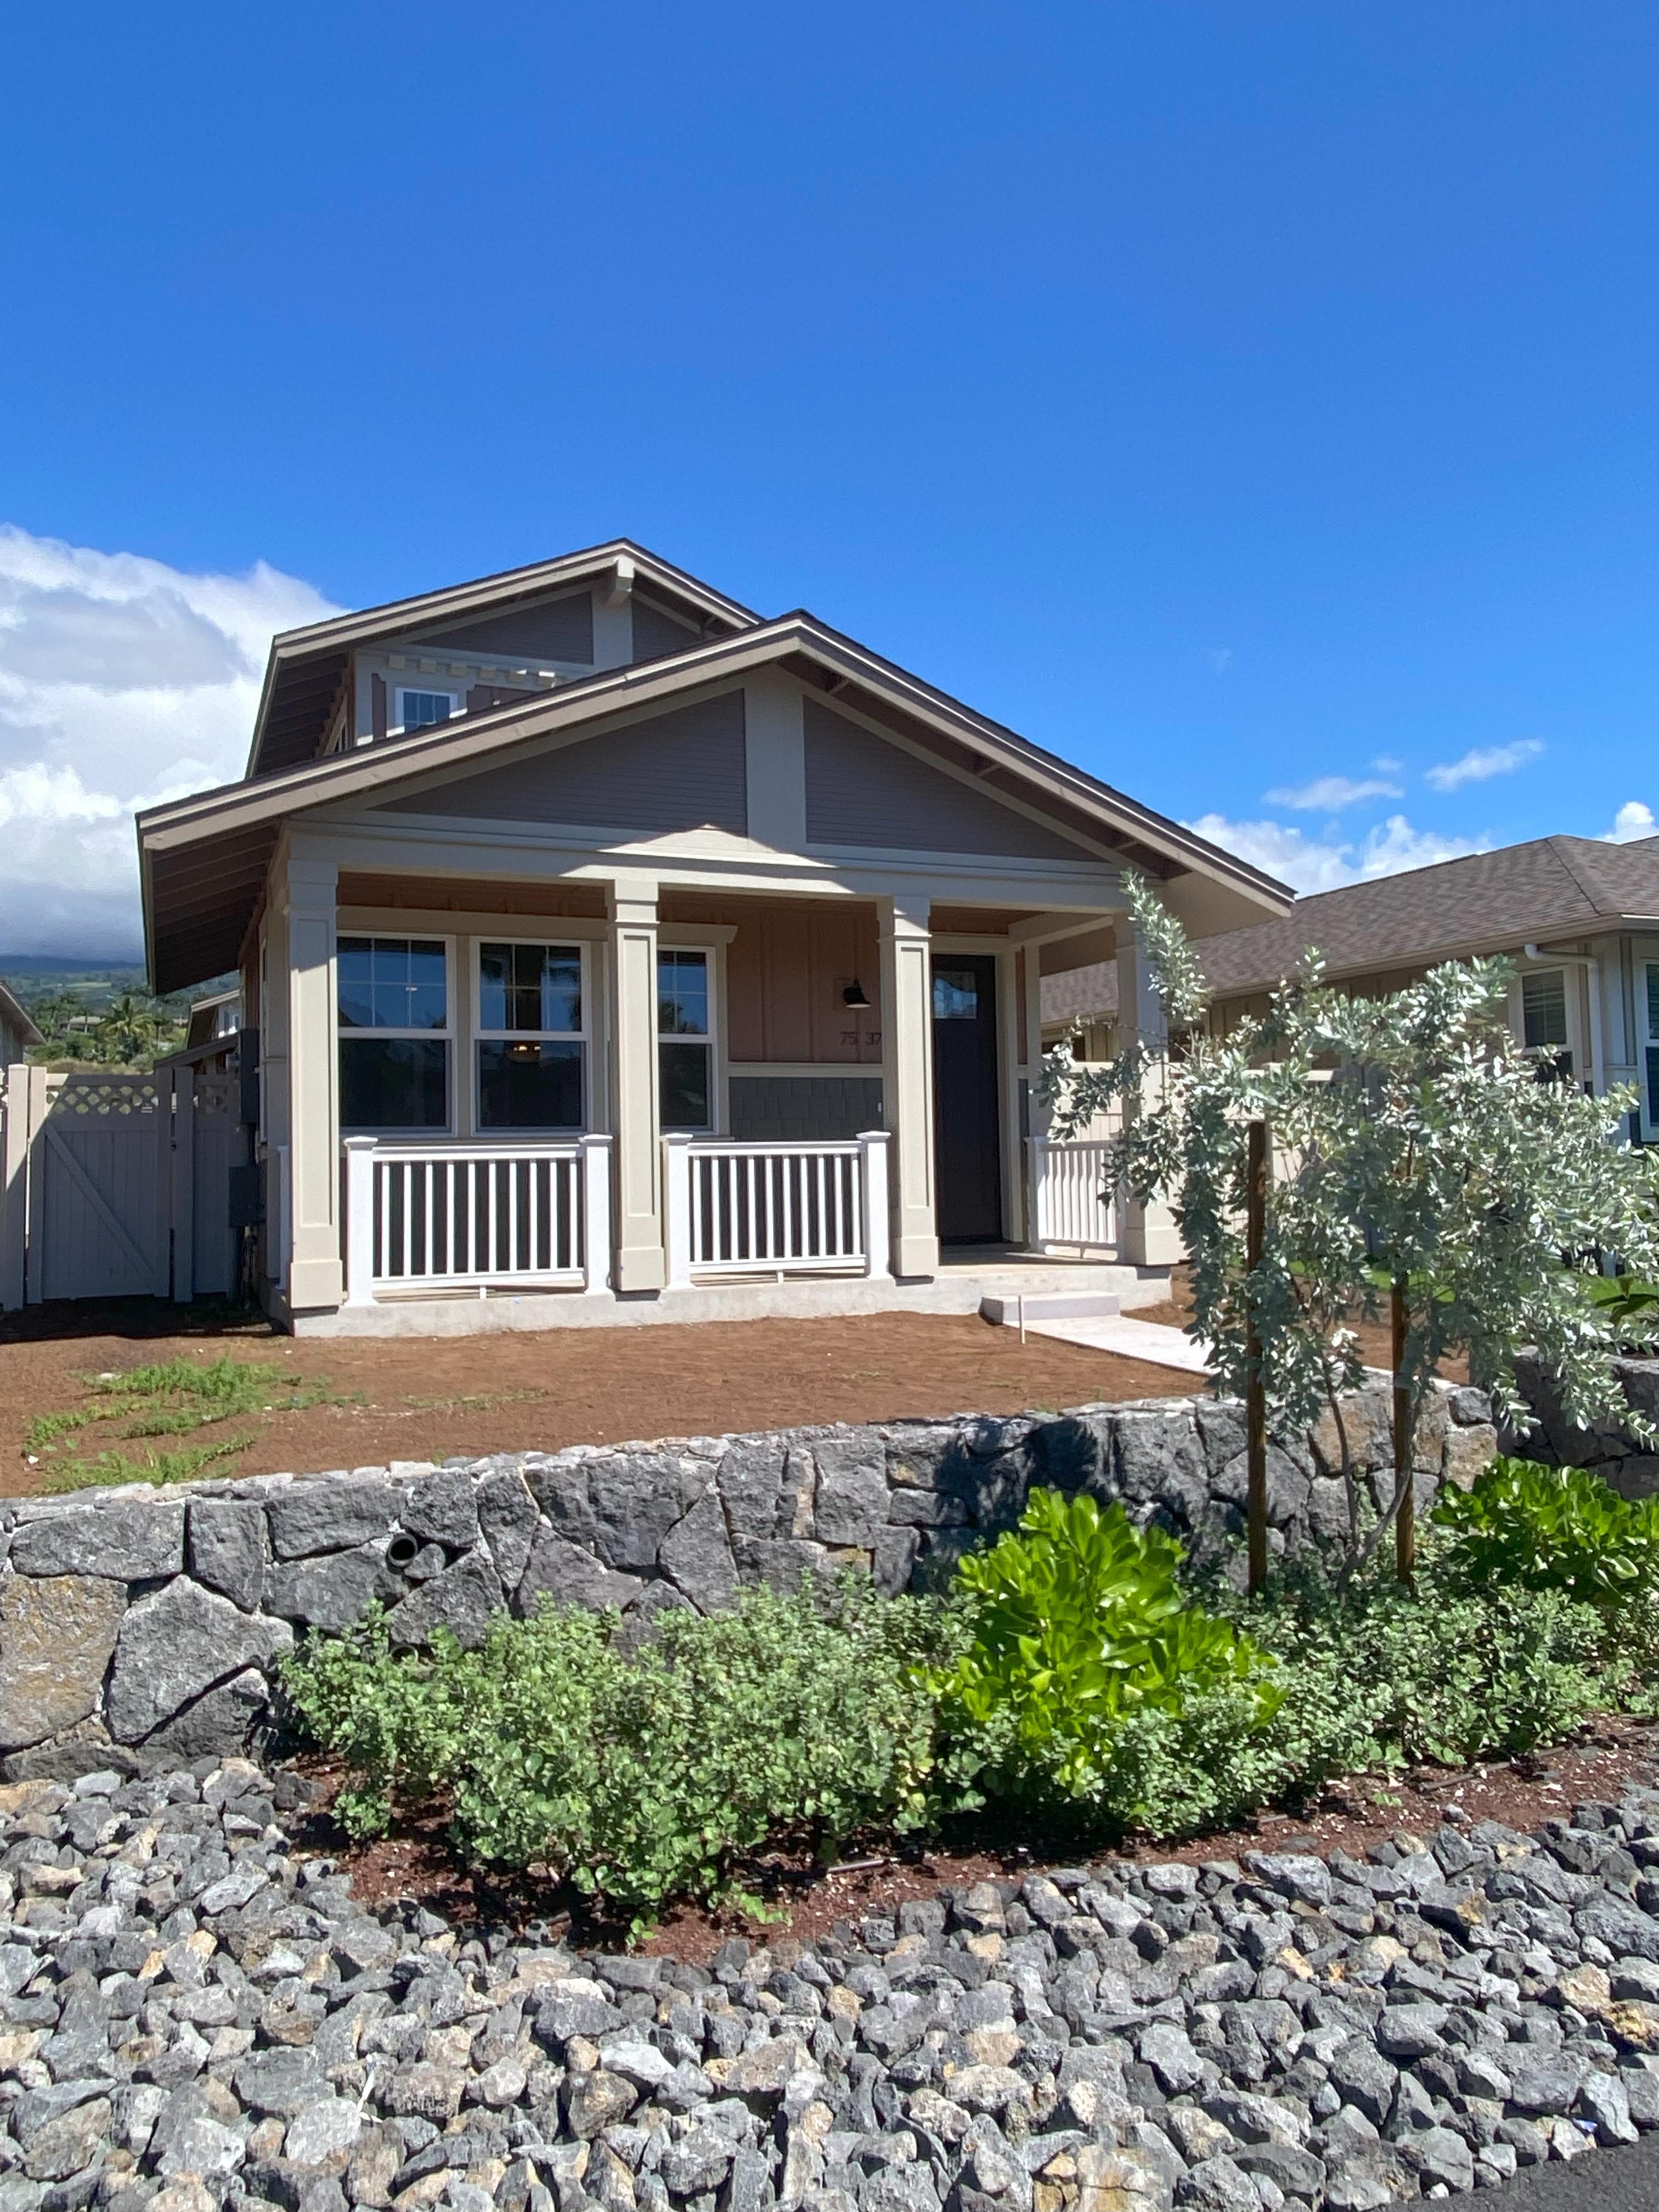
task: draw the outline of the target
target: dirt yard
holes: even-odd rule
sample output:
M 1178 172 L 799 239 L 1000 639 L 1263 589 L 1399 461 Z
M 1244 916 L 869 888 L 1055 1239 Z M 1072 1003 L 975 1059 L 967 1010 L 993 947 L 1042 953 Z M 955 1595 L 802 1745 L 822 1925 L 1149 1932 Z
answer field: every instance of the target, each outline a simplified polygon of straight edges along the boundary
M 264 1326 L 140 1301 L 34 1309 L 0 1318 L 0 1495 L 40 1489 L 44 1468 L 28 1464 L 22 1442 L 31 1420 L 94 1403 L 85 1378 L 174 1358 L 269 1361 L 276 1383 L 328 1389 L 331 1400 L 296 1411 L 242 1414 L 185 1441 L 248 1434 L 248 1448 L 202 1469 L 204 1475 L 319 1470 L 492 1450 L 537 1449 L 819 1423 L 1060 1408 L 1082 1402 L 1186 1395 L 1194 1381 L 1181 1372 L 1033 1336 L 1022 1348 L 1016 1332 L 970 1317 L 895 1315 L 824 1320 L 580 1329 L 468 1338 L 298 1343 Z M 80 1432 L 79 1449 L 112 1448 L 140 1461 L 152 1446 L 125 1439 L 112 1420 Z

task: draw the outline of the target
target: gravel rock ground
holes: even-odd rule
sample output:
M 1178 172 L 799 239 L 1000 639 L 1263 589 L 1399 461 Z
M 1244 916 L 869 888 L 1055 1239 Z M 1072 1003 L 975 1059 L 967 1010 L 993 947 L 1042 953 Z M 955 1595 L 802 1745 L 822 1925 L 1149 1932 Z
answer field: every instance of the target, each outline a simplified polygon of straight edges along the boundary
M 127 1779 L 111 1772 L 0 1790 L 0 2212 L 344 2212 L 349 2205 L 436 2212 L 1273 2212 L 1282 2204 L 1352 2211 L 1482 2185 L 1659 2127 L 1659 1790 L 1575 1810 L 1530 1838 L 1490 1823 L 1395 1839 L 1364 1862 L 1277 1853 L 1229 1863 L 1081 1868 L 975 1887 L 841 1930 L 827 1943 L 729 1942 L 708 1968 L 453 1929 L 421 1907 L 369 1915 L 331 1861 L 295 1853 L 280 1823 L 306 1785 L 238 1759 Z

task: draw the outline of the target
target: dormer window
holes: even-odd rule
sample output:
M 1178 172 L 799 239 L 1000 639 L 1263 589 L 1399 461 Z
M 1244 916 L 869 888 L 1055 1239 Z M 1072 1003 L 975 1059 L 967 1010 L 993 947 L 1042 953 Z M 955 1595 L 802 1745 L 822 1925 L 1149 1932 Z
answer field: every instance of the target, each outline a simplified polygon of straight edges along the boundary
M 460 712 L 460 702 L 456 694 L 447 691 L 398 688 L 396 696 L 398 722 L 405 733 L 446 721 Z

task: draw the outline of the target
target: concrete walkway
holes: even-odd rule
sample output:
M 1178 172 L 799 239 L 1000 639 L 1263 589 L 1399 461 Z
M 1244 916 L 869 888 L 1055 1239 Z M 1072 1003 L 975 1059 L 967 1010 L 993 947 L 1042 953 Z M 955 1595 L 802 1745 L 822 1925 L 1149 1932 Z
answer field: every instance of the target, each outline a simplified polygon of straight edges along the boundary
M 1122 1314 L 1048 1320 L 1028 1324 L 1026 1332 L 1201 1376 L 1206 1373 L 1209 1348 L 1205 1341 L 1190 1338 L 1177 1328 L 1139 1320 Z

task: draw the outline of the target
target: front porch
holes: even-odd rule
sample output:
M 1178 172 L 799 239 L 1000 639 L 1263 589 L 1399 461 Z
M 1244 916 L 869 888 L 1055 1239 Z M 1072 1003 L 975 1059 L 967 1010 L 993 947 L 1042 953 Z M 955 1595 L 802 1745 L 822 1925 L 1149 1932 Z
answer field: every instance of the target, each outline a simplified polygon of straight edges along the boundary
M 890 1265 L 890 1133 L 873 1130 L 845 1143 L 745 1144 L 672 1133 L 661 1140 L 665 1206 L 664 1290 L 654 1296 L 626 1295 L 616 1288 L 611 1137 L 506 1146 L 416 1146 L 356 1136 L 343 1140 L 344 1300 L 334 1313 L 296 1313 L 291 1325 L 301 1335 L 459 1334 L 556 1327 L 636 1326 L 702 1321 L 896 1312 L 969 1313 L 1064 1297 L 1067 1311 L 1129 1310 L 1167 1296 L 1169 1265 L 1135 1264 L 1119 1256 L 1115 1209 L 1097 1200 L 1103 1146 L 1025 1140 L 1029 1187 L 1023 1201 L 1040 1235 L 1033 1243 L 946 1246 L 930 1275 L 902 1279 Z

